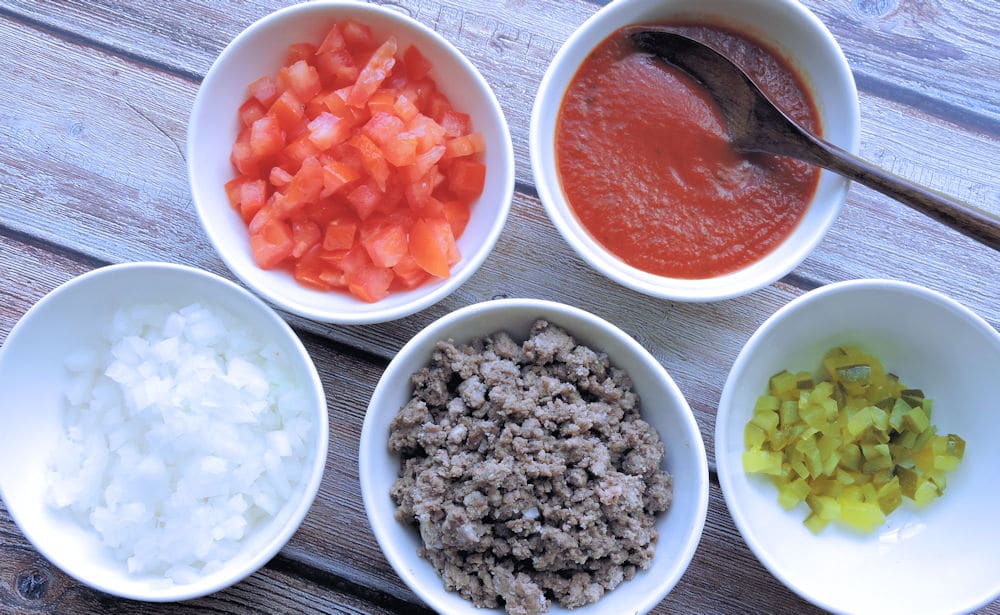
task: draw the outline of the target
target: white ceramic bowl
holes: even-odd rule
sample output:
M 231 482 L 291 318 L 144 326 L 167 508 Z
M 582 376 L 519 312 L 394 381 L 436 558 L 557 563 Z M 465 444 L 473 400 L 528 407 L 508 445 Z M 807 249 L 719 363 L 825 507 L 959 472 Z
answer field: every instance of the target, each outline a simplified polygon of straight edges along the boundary
M 513 148 L 506 121 L 494 94 L 480 73 L 458 49 L 431 29 L 397 11 L 374 4 L 344 0 L 324 0 L 290 6 L 265 17 L 248 27 L 223 50 L 201 83 L 189 121 L 187 147 L 188 170 L 195 206 L 209 239 L 232 272 L 270 302 L 290 312 L 319 321 L 344 324 L 375 323 L 400 318 L 430 306 L 455 290 L 479 268 L 499 237 L 512 201 L 514 174 Z M 474 128 L 485 135 L 487 176 L 483 193 L 473 205 L 469 224 L 457 243 L 463 258 L 451 268 L 451 276 L 405 292 L 396 292 L 372 305 L 345 293 L 315 291 L 302 286 L 287 272 L 260 269 L 252 259 L 246 226 L 228 202 L 223 185 L 236 175 L 229 158 L 238 130 L 237 109 L 245 99 L 247 86 L 257 78 L 278 71 L 289 44 L 306 41 L 318 44 L 334 23 L 351 18 L 370 26 L 378 39 L 394 34 L 402 51 L 414 43 L 433 65 L 430 75 L 456 109 L 470 114 Z
M 67 282 L 44 297 L 17 322 L 0 350 L 0 493 L 9 513 L 33 545 L 51 562 L 77 580 L 103 592 L 131 599 L 162 602 L 201 597 L 240 581 L 271 559 L 296 531 L 315 498 L 325 466 L 328 441 L 328 422 L 325 396 L 317 372 L 304 347 L 288 325 L 256 297 L 232 282 L 193 268 L 163 263 L 136 263 L 100 268 Z M 314 430 L 303 475 L 276 517 L 244 538 L 244 548 L 218 571 L 189 583 L 164 586 L 162 577 L 132 575 L 102 545 L 96 531 L 85 529 L 66 511 L 49 506 L 46 473 L 63 427 L 64 389 L 70 378 L 65 362 L 68 356 L 101 343 L 103 334 L 117 309 L 137 304 L 164 303 L 178 308 L 196 302 L 221 308 L 259 334 L 261 341 L 274 343 L 282 353 L 311 407 Z
M 550 218 L 568 243 L 592 267 L 618 283 L 651 296 L 684 301 L 712 301 L 746 294 L 778 279 L 796 267 L 822 239 L 842 208 L 850 182 L 827 171 L 821 173 L 818 188 L 801 222 L 788 238 L 762 259 L 732 273 L 706 279 L 680 279 L 650 274 L 627 264 L 599 244 L 578 221 L 562 191 L 555 160 L 554 137 L 559 110 L 566 91 L 577 70 L 593 48 L 617 30 L 628 25 L 670 20 L 689 19 L 721 24 L 746 33 L 776 49 L 802 77 L 817 106 L 825 139 L 849 151 L 857 152 L 859 139 L 859 109 L 855 84 L 847 60 L 831 34 L 812 12 L 797 0 L 615 0 L 596 13 L 571 35 L 556 55 L 542 81 L 534 103 L 530 129 L 530 149 L 535 181 L 541 200 Z
M 674 500 L 671 508 L 658 518 L 659 537 L 652 566 L 591 605 L 570 610 L 552 606 L 553 614 L 596 615 L 600 613 L 645 613 L 658 604 L 680 579 L 693 555 L 701 535 L 707 511 L 708 484 L 707 463 L 701 435 L 687 402 L 664 368 L 632 338 L 610 323 L 579 309 L 548 301 L 521 299 L 489 301 L 460 309 L 430 324 L 401 349 L 382 376 L 371 399 L 362 430 L 359 458 L 359 473 L 365 507 L 372 529 L 388 561 L 412 590 L 432 608 L 442 613 L 502 613 L 473 607 L 472 603 L 445 589 L 444 583 L 429 562 L 417 556 L 421 541 L 415 528 L 396 522 L 389 490 L 398 476 L 400 461 L 388 448 L 389 424 L 412 394 L 409 376 L 428 363 L 436 342 L 451 338 L 460 343 L 505 329 L 518 341 L 525 340 L 534 321 L 541 317 L 566 329 L 580 343 L 607 353 L 611 363 L 627 371 L 643 406 L 642 417 L 658 431 L 667 446 L 663 467 L 673 475 Z
M 1000 526 L 997 522 L 996 470 L 1000 465 L 1000 413 L 995 412 L 1000 394 L 1000 333 L 962 305 L 934 291 L 908 283 L 878 280 L 862 280 L 832 284 L 807 293 L 780 309 L 757 330 L 736 359 L 722 393 L 717 417 L 715 441 L 718 476 L 732 517 L 752 551 L 774 575 L 802 597 L 830 611 L 860 614 L 967 613 L 1000 595 Z M 967 441 L 965 458 L 949 477 L 944 495 L 919 511 L 909 500 L 887 517 L 887 523 L 868 536 L 832 524 L 815 536 L 803 524 L 807 505 L 786 512 L 778 505 L 776 488 L 765 477 L 748 475 L 742 470 L 743 432 L 757 397 L 765 392 L 769 377 L 783 369 L 818 372 L 821 358 L 832 346 L 854 344 L 875 355 L 908 386 L 922 389 L 935 404 L 931 421 L 941 434 L 956 433 Z

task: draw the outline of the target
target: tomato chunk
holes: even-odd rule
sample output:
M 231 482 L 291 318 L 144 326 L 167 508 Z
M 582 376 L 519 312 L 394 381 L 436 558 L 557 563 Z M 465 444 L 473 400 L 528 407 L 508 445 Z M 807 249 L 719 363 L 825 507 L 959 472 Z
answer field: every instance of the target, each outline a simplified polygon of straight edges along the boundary
M 411 45 L 404 51 L 403 59 L 407 69 L 409 79 L 413 81 L 418 81 L 424 78 L 432 68 L 431 64 L 415 46 Z
M 390 36 L 375 52 L 359 74 L 357 81 L 352 88 L 345 102 L 354 107 L 363 107 L 371 96 L 378 88 L 388 75 L 395 63 L 394 57 L 397 47 L 396 39 Z
M 353 221 L 345 218 L 337 218 L 330 221 L 326 228 L 323 243 L 323 248 L 327 250 L 349 250 L 354 245 L 354 241 L 357 228 L 357 224 Z
M 422 218 L 416 221 L 410 231 L 410 244 L 411 252 L 417 264 L 428 273 L 439 278 L 448 278 L 450 270 L 449 266 L 457 251 L 450 225 L 443 219 L 430 220 Z
M 459 159 L 452 162 L 448 182 L 449 188 L 457 195 L 472 198 L 478 197 L 484 188 L 486 168 L 482 163 L 466 159 Z
M 395 266 L 408 250 L 406 231 L 401 226 L 394 224 L 389 224 L 381 227 L 365 239 L 363 244 L 375 266 L 388 268 Z
M 287 258 L 293 252 L 294 244 L 291 231 L 287 223 L 279 220 L 270 220 L 256 233 L 250 233 L 250 243 L 255 262 L 263 269 L 270 269 L 275 267 Z

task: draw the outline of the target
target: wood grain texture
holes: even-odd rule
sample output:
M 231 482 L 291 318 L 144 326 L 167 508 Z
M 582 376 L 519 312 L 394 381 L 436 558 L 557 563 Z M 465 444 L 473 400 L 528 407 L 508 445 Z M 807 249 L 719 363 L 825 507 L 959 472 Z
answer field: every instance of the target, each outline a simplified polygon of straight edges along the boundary
M 618 325 L 648 348 L 673 376 L 693 408 L 713 464 L 715 411 L 728 369 L 750 334 L 774 311 L 809 288 L 854 277 L 883 277 L 916 282 L 955 297 L 1000 329 L 1000 256 L 862 186 L 852 188 L 845 209 L 824 241 L 787 279 L 745 297 L 709 304 L 685 304 L 651 299 L 608 282 L 573 254 L 550 223 L 533 191 L 527 140 L 530 110 L 540 78 L 561 42 L 601 4 L 579 0 L 515 0 L 477 4 L 462 0 L 400 0 L 390 3 L 439 31 L 467 54 L 497 92 L 514 136 L 519 186 L 505 232 L 480 271 L 450 297 L 420 313 L 394 323 L 360 327 L 322 325 L 285 315 L 301 335 L 321 372 L 330 408 L 330 455 L 317 502 L 290 543 L 264 570 L 224 593 L 181 605 L 149 605 L 118 601 L 79 586 L 46 564 L 31 548 L 0 506 L 0 612 L 59 613 L 315 612 L 420 613 L 417 599 L 390 569 L 369 530 L 359 493 L 356 458 L 364 409 L 386 361 L 419 329 L 456 308 L 500 296 L 548 298 L 582 307 Z M 0 89 L 0 297 L 0 343 L 27 308 L 59 283 L 103 263 L 162 259 L 196 266 L 232 278 L 200 229 L 190 198 L 183 156 L 187 119 L 201 77 L 227 42 L 251 22 L 290 1 L 250 0 L 222 3 L 209 0 L 133 1 L 0 0 L 0 38 L 5 50 L 5 87 Z M 853 67 L 861 91 L 862 155 L 874 164 L 1000 214 L 1000 53 L 996 46 L 1000 17 L 994 0 L 852 0 L 845 2 L 806 0 L 836 35 Z M 655 613 L 818 613 L 775 580 L 750 553 L 729 516 L 717 484 L 713 483 L 706 532 L 690 570 Z M 1000 600 L 980 611 L 1000 614 Z M 25 598 L 43 586 L 48 588 L 40 599 Z
M 387 607 L 421 604 L 390 568 L 371 533 L 362 504 L 356 460 L 366 403 L 381 374 L 381 366 L 341 353 L 318 337 L 304 332 L 301 337 L 317 366 L 326 392 L 330 416 L 330 442 L 326 470 L 317 498 L 302 525 L 275 562 L 232 589 L 180 606 L 158 606 L 118 601 L 77 585 L 35 553 L 0 504 L 0 605 L 28 613 L 97 612 L 181 613 L 208 607 L 226 612 L 280 613 L 285 612 L 380 612 Z M 709 516 L 696 561 L 675 590 L 654 613 L 690 612 L 709 613 L 734 609 L 776 613 L 809 613 L 810 607 L 777 582 L 754 558 L 734 527 L 717 484 L 712 484 Z M 52 288 L 89 269 L 76 261 L 0 236 L 0 268 L 11 276 L 1 291 L 0 334 L 5 339 L 18 317 Z M 18 586 L 31 595 L 31 577 L 18 582 L 20 576 L 36 572 L 46 591 L 33 601 L 18 593 Z M 334 591 L 339 586 L 368 589 L 375 603 Z M 723 590 L 714 589 L 717 575 L 725 573 L 733 582 Z M 321 583 L 286 573 L 304 568 Z M 266 601 L 254 602 L 254 594 L 268 594 Z M 407 606 L 398 612 L 414 612 Z

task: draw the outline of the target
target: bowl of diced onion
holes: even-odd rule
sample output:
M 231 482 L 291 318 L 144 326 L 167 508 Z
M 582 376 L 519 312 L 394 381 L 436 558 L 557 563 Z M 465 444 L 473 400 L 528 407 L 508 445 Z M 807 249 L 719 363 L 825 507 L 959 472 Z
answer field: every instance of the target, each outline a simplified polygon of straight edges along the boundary
M 995 412 L 1000 394 L 1000 332 L 956 300 L 922 286 L 892 280 L 854 280 L 823 286 L 797 298 L 771 316 L 752 336 L 735 361 L 721 395 L 715 429 L 715 452 L 719 481 L 734 523 L 762 564 L 797 594 L 830 612 L 894 614 L 971 612 L 1000 596 L 1000 527 L 997 523 L 996 468 L 1000 467 L 1000 413 Z M 780 400 L 776 423 L 767 425 L 768 404 Z M 762 457 L 772 457 L 779 463 L 770 469 L 761 466 Z M 796 495 L 794 483 L 809 489 Z
M 324 390 L 309 355 L 293 331 L 275 312 L 243 288 L 212 274 L 188 267 L 163 263 L 137 263 L 103 267 L 66 282 L 41 299 L 14 326 L 0 350 L 0 493 L 14 521 L 42 555 L 69 575 L 98 590 L 130 599 L 160 602 L 201 597 L 242 580 L 272 558 L 298 528 L 316 496 L 325 465 L 328 442 L 328 421 Z

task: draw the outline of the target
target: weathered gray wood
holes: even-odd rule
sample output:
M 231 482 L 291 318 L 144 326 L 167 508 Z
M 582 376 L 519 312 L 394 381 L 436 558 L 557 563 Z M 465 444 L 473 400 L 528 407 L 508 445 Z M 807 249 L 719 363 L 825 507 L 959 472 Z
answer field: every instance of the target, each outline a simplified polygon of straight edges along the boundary
M 4 508 L 0 504 L 0 611 L 22 615 L 49 613 L 148 615 L 171 613 L 194 614 L 208 611 L 238 615 L 249 613 L 318 613 L 346 615 L 385 614 L 396 612 L 352 594 L 306 580 L 299 576 L 266 567 L 235 586 L 204 598 L 174 604 L 155 604 L 117 599 L 80 585 L 40 556 L 20 534 Z
M 366 402 L 382 372 L 380 367 L 340 352 L 308 333 L 302 337 L 317 366 L 326 391 L 330 415 L 330 447 L 324 479 L 316 501 L 300 528 L 280 555 L 352 584 L 368 588 L 400 601 L 420 603 L 391 570 L 370 531 L 361 500 L 356 459 Z M 733 526 L 717 484 L 713 484 L 706 531 L 695 562 L 670 597 L 654 612 L 724 612 L 731 609 L 785 613 L 809 613 L 809 607 L 781 585 L 755 560 Z M 66 603 L 90 613 L 95 604 L 106 605 L 114 612 L 134 607 L 136 603 L 122 603 L 78 586 L 44 561 L 26 542 L 0 504 L 0 607 L 12 606 L 37 613 Z M 89 269 L 87 264 L 0 236 L 0 269 L 8 274 L 0 293 L 0 344 L 22 313 L 54 287 Z M 190 604 L 208 606 L 228 612 L 297 612 L 290 604 L 307 604 L 309 612 L 353 612 L 350 608 L 361 608 L 363 612 L 379 612 L 374 605 L 354 607 L 335 591 L 303 580 L 290 580 L 272 565 L 232 589 Z M 40 605 L 23 604 L 11 593 L 5 593 L 3 584 L 16 588 L 16 576 L 38 568 L 51 586 Z M 140 612 L 184 612 L 183 608 L 145 606 Z M 268 593 L 274 584 L 282 586 L 257 605 L 251 596 Z M 724 574 L 730 582 L 725 588 L 717 588 L 718 576 Z M 340 603 L 345 610 L 331 610 Z
M 191 607 L 229 612 L 385 612 L 386 607 L 350 595 L 363 586 L 391 601 L 417 601 L 389 568 L 369 531 L 359 495 L 356 456 L 364 409 L 381 371 L 380 358 L 388 358 L 421 327 L 453 309 L 500 295 L 553 299 L 583 307 L 621 326 L 653 352 L 672 374 L 693 407 L 712 459 L 715 410 L 727 371 L 746 339 L 772 312 L 810 286 L 857 277 L 887 277 L 918 282 L 956 297 L 1000 329 L 1000 256 L 885 199 L 857 186 L 829 236 L 789 279 L 746 297 L 712 304 L 692 305 L 654 300 L 609 283 L 574 256 L 556 232 L 528 187 L 516 196 L 506 231 L 480 272 L 442 303 L 395 323 L 363 327 L 326 326 L 289 318 L 302 333 L 326 384 L 331 413 L 331 452 L 318 501 L 278 562 L 228 592 L 188 605 L 155 607 L 119 602 L 70 584 L 63 603 L 15 604 L 11 576 L 41 562 L 0 509 L 0 605 L 35 612 L 187 612 Z M 237 3 L 199 2 L 0 0 L 0 40 L 5 50 L 5 82 L 0 91 L 0 289 L 0 344 L 17 318 L 47 290 L 98 263 L 156 259 L 187 263 L 229 276 L 198 225 L 190 200 L 182 155 L 188 115 L 200 78 L 227 41 L 253 20 L 288 2 L 249 0 Z M 848 4 L 807 0 L 838 37 L 856 71 L 862 91 L 862 155 L 894 171 L 1000 214 L 1000 88 L 997 38 L 1000 16 L 991 0 L 950 3 L 859 0 Z M 496 90 L 514 134 L 519 180 L 531 184 L 527 139 L 528 118 L 537 83 L 561 41 L 598 6 L 584 1 L 521 0 L 472 6 L 465 0 L 402 0 L 394 3 L 447 36 L 474 61 Z M 657 612 L 814 612 L 767 573 L 744 545 L 714 484 L 706 533 L 691 569 Z M 1000 614 L 1000 600 L 981 611 Z M 298 576 L 297 566 L 320 578 Z

